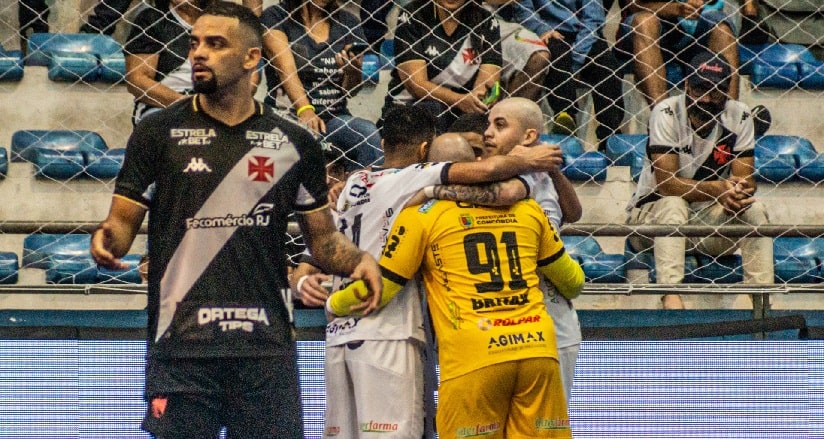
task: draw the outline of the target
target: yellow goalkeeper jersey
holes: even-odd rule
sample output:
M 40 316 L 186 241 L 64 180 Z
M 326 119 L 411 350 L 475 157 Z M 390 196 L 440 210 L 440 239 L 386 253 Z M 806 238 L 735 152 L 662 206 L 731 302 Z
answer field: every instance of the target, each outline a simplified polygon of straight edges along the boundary
M 539 265 L 546 266 L 563 256 L 567 262 L 562 243 L 538 204 L 532 200 L 524 200 L 508 208 L 489 208 L 448 201 L 431 201 L 421 206 L 407 208 L 399 215 L 385 246 L 381 261 L 384 277 L 402 285 L 405 279 L 412 278 L 420 266 L 439 346 L 441 378 L 446 380 L 492 364 L 532 357 L 558 357 L 552 321 L 546 311 L 536 272 Z

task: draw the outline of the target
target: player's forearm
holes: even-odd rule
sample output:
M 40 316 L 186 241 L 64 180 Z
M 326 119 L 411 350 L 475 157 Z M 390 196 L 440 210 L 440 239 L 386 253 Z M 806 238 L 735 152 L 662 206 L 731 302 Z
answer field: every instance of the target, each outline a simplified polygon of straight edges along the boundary
M 350 240 L 344 235 L 337 231 L 326 233 L 318 237 L 307 238 L 307 244 L 311 253 L 324 272 L 344 276 L 350 275 L 361 261 L 365 252 L 361 250 Z
M 527 194 L 526 188 L 521 180 L 515 179 L 483 185 L 439 185 L 433 187 L 433 198 L 442 200 L 459 201 L 478 205 L 491 206 L 509 206 L 520 200 L 526 198 Z
M 565 253 L 556 260 L 547 265 L 539 266 L 538 269 L 555 287 L 558 292 L 567 299 L 572 299 L 581 294 L 585 280 L 584 274 L 580 265 L 566 253 Z
M 362 303 L 363 299 L 368 293 L 364 282 L 359 280 L 352 283 L 347 287 L 332 294 L 327 301 L 326 311 L 338 316 L 347 316 L 351 314 L 351 308 Z M 383 286 L 382 295 L 379 308 L 383 307 L 396 296 L 403 286 L 385 278 L 382 278 Z

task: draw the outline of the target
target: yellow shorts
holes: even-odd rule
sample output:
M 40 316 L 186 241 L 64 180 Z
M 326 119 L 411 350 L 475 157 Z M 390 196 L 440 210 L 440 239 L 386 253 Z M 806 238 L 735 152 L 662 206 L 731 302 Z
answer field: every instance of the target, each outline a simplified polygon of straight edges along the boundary
M 558 360 L 547 357 L 510 361 L 485 367 L 461 376 L 442 382 L 439 387 L 436 420 L 437 429 L 440 439 L 452 439 L 482 437 L 486 439 L 499 438 L 516 439 L 525 438 L 572 438 Z

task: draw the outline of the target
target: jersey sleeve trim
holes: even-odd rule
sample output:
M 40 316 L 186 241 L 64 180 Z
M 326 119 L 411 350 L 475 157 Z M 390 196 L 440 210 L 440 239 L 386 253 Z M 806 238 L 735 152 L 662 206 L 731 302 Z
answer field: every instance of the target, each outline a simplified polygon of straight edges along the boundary
M 515 178 L 520 181 L 524 186 L 526 189 L 527 195 L 526 193 L 526 198 L 531 198 L 532 196 L 532 191 L 529 183 L 521 176 L 519 175 L 515 177 Z
M 150 209 L 143 203 L 125 195 L 116 193 L 112 196 L 126 201 L 127 201 L 140 207 L 146 210 Z
M 652 154 L 677 154 L 679 148 L 675 146 L 655 145 L 650 145 L 648 148 L 648 153 L 651 157 Z
M 307 210 L 299 210 L 295 209 L 295 213 L 302 214 L 300 215 L 305 215 L 309 214 L 329 208 L 329 206 L 328 202 L 326 203 L 325 203 L 321 206 L 315 208 L 311 208 Z
M 400 275 L 389 269 L 386 266 L 382 265 L 380 267 L 382 272 L 382 276 L 387 279 L 397 284 L 402 285 L 406 284 L 408 279 Z
M 754 149 L 750 149 L 739 152 L 735 156 L 738 158 L 747 158 L 754 157 Z
M 445 163 L 441 171 L 441 177 L 440 175 L 441 183 L 442 185 L 446 185 L 451 184 L 449 181 L 448 177 L 450 166 L 451 168 L 452 163 L 451 162 L 449 163 Z
M 566 253 L 565 248 L 561 248 L 559 251 L 552 255 L 546 258 L 542 259 L 538 261 L 538 266 L 540 267 L 547 266 L 552 263 L 558 260 L 559 259 Z

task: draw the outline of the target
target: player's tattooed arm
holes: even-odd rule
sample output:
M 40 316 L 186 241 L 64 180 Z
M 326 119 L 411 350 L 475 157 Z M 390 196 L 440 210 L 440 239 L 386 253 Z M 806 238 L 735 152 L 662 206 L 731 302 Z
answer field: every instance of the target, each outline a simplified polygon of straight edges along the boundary
M 364 316 L 378 307 L 381 299 L 382 282 L 380 269 L 376 260 L 369 254 L 361 250 L 343 234 L 336 230 L 328 207 L 297 216 L 307 247 L 324 272 L 336 274 L 365 281 L 368 291 L 369 304 L 363 311 Z
M 509 180 L 481 185 L 442 185 L 434 186 L 433 191 L 433 198 L 443 200 L 460 201 L 478 205 L 493 206 L 508 206 L 527 197 L 528 193 L 524 184 L 520 179 L 509 179 Z

